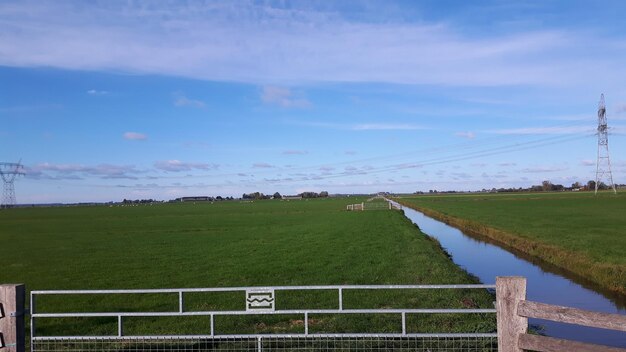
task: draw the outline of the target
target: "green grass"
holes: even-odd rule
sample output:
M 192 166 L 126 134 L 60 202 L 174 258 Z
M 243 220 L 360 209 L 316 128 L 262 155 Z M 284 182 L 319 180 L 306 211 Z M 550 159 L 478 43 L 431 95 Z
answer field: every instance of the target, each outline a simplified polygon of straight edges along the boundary
M 24 282 L 29 290 L 56 289 L 105 289 L 348 284 L 419 284 L 472 283 L 477 281 L 452 263 L 436 242 L 422 234 L 398 211 L 347 212 L 345 206 L 364 199 L 342 198 L 292 201 L 269 201 L 147 205 L 131 207 L 105 206 L 8 209 L 0 212 L 2 255 L 0 259 L 0 282 Z M 386 292 L 350 293 L 344 298 L 345 306 L 371 308 L 397 306 L 424 308 L 442 307 L 463 308 L 468 306 L 491 307 L 492 297 L 482 290 L 437 291 L 427 290 L 422 292 Z M 100 296 L 64 297 L 42 297 L 37 306 L 38 312 L 129 310 L 155 311 L 176 310 L 176 295 L 143 295 L 139 297 L 116 296 L 105 298 Z M 374 316 L 357 317 L 313 316 L 311 332 L 380 331 L 399 331 L 398 316 L 385 319 Z M 303 332 L 302 316 L 259 318 L 219 318 L 216 332 Z M 130 318 L 124 322 L 128 334 L 152 333 L 207 333 L 207 317 L 190 317 L 174 321 L 170 318 Z M 450 317 L 408 318 L 410 331 L 491 331 L 495 329 L 493 319 L 476 316 Z M 116 326 L 115 318 L 86 319 L 47 319 L 38 324 L 38 332 L 46 334 L 67 334 L 72 333 L 113 334 Z M 186 310 L 242 309 L 244 298 L 239 294 L 195 294 L 187 297 Z M 277 308 L 336 307 L 336 296 L 329 292 L 316 295 L 300 293 L 277 296 Z
M 428 196 L 414 196 L 402 198 L 402 203 L 420 209 L 430 211 L 430 214 L 468 231 L 484 235 L 585 277 L 611 290 L 626 294 L 626 194 L 605 192 L 594 196 L 592 192 L 560 192 L 554 193 L 511 194 L 487 194 Z

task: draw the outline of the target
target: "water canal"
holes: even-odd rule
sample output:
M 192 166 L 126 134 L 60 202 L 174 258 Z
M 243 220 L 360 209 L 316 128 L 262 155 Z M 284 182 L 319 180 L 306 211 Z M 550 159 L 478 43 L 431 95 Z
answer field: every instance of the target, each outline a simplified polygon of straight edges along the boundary
M 582 278 L 577 278 L 555 267 L 528 257 L 520 253 L 514 253 L 496 245 L 468 236 L 458 229 L 431 218 L 417 211 L 404 206 L 404 214 L 426 234 L 437 239 L 450 255 L 455 263 L 477 277 L 484 283 L 494 283 L 496 276 L 523 276 L 527 278 L 527 298 L 534 301 L 609 313 L 626 314 L 626 297 L 621 296 L 602 291 Z M 543 328 L 543 333 L 550 336 L 626 348 L 626 333 L 602 329 L 582 327 L 574 325 L 531 319 L 529 323 Z

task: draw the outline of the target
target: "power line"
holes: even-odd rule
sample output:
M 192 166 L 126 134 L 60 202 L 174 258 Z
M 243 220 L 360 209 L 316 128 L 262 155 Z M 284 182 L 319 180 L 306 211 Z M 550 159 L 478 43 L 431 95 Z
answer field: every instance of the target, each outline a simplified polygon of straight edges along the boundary
M 538 148 L 551 145 L 560 144 L 591 137 L 596 134 L 586 133 L 588 134 L 561 135 L 501 146 L 462 153 L 457 153 L 450 156 L 417 160 L 405 163 L 375 167 L 365 170 L 355 170 L 336 173 L 330 173 L 313 177 L 298 177 L 274 181 L 262 180 L 248 182 L 252 184 L 256 185 L 263 184 L 287 183 L 348 177 L 352 177 L 360 175 L 368 175 L 394 171 L 403 170 L 467 160 L 472 160 L 485 157 Z M 232 183 L 221 183 L 219 184 L 206 184 L 196 185 L 199 187 L 218 187 L 237 186 Z M 87 187 L 118 188 L 121 186 L 113 185 L 103 185 L 91 184 L 89 185 L 81 185 Z M 150 187 L 146 185 L 138 185 L 135 187 Z M 163 186 L 158 186 L 161 188 L 168 188 Z M 175 188 L 180 186 L 169 186 Z M 76 183 L 71 185 L 78 186 Z

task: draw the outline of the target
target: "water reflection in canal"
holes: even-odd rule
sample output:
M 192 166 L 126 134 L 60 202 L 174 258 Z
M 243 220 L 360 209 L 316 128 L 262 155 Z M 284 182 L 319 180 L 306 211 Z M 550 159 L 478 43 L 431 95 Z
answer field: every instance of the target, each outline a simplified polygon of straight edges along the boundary
M 495 283 L 495 276 L 523 276 L 527 278 L 527 296 L 529 300 L 584 309 L 611 313 L 626 314 L 626 297 L 600 292 L 598 288 L 580 278 L 569 278 L 557 268 L 538 262 L 527 257 L 523 259 L 520 253 L 515 254 L 495 245 L 470 237 L 459 230 L 407 207 L 403 207 L 405 215 L 416 224 L 425 233 L 437 239 L 452 257 L 454 262 L 476 276 L 484 283 Z M 621 347 L 626 347 L 626 333 L 602 329 L 582 327 L 574 325 L 532 319 L 529 323 L 542 326 L 546 334 L 550 336 Z

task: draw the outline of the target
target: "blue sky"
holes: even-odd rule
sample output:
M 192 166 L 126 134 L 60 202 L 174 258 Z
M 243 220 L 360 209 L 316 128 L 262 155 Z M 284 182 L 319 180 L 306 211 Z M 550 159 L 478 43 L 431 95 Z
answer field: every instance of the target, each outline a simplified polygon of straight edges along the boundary
M 606 97 L 614 180 L 626 184 L 626 26 L 623 20 L 625 2 L 519 1 L 477 1 L 231 2 L 3 1 L 0 5 L 0 161 L 22 161 L 28 174 L 15 182 L 18 203 L 100 201 L 143 198 L 170 199 L 187 195 L 238 196 L 245 192 L 284 193 L 327 190 L 332 193 L 403 192 L 528 186 L 546 180 L 567 185 L 595 178 L 597 104 L 602 92 Z

